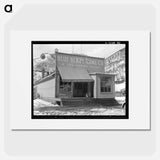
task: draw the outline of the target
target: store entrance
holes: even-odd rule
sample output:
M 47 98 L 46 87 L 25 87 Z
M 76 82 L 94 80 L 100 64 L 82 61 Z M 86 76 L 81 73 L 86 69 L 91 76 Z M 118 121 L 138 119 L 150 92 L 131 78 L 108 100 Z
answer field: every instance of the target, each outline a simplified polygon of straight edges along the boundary
M 92 86 L 93 87 L 90 83 L 86 82 L 74 82 L 73 93 L 73 97 L 90 97 L 94 94 L 90 94 L 93 92 Z
M 88 83 L 84 82 L 75 82 L 74 85 L 73 93 L 73 97 L 87 97 L 88 85 Z

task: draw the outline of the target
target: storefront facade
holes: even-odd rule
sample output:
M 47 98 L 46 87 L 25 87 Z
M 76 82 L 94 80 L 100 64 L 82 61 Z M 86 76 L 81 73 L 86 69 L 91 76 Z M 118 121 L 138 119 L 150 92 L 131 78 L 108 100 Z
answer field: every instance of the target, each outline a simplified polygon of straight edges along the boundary
M 69 54 L 56 52 L 55 55 L 55 63 L 56 65 L 55 72 L 48 76 L 42 79 L 42 80 L 35 84 L 35 85 L 37 92 L 41 98 L 47 99 L 62 98 L 115 98 L 115 83 L 114 85 L 115 78 L 115 74 L 105 73 L 104 68 L 105 70 L 105 59 L 103 58 L 90 57 L 85 55 L 73 54 Z

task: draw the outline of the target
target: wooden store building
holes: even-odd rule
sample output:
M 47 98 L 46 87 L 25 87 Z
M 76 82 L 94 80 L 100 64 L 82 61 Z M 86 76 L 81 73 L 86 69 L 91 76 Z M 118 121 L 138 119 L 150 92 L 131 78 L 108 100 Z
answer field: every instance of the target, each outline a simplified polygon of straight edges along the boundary
M 55 51 L 55 72 L 43 78 L 34 84 L 34 88 L 36 89 L 36 93 L 40 96 L 39 97 L 48 101 L 52 101 L 56 99 L 72 99 L 76 98 L 89 99 L 114 99 L 115 97 L 115 74 L 107 73 L 105 73 L 105 59 L 103 58 L 92 57 L 84 55 L 75 54 L 71 54 L 61 53 L 57 51 L 56 53 Z

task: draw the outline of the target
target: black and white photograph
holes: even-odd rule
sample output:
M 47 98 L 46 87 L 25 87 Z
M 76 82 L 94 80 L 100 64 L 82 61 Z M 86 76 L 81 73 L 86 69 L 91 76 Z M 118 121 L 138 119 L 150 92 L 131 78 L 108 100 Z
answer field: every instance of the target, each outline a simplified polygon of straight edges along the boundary
M 129 41 L 118 41 L 113 41 L 31 41 L 31 81 L 31 92 L 32 90 L 31 99 L 31 115 L 32 119 L 129 119 L 129 103 L 128 101 L 129 93 L 128 89 L 129 63 L 128 59 L 129 55 Z

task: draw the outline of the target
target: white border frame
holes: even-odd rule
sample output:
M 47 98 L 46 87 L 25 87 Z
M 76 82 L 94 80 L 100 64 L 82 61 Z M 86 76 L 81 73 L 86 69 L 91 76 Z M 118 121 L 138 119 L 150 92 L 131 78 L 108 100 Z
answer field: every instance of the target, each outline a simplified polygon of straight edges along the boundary
M 10 31 L 10 84 L 11 88 L 10 89 L 11 97 L 10 95 L 11 121 L 11 130 L 17 130 L 36 129 L 40 130 L 42 129 L 51 130 L 150 130 L 150 31 Z M 83 120 L 77 119 L 76 120 L 72 119 L 55 119 L 51 120 L 37 119 L 31 119 L 30 113 L 31 107 L 30 108 L 31 102 L 31 61 L 31 41 L 35 40 L 37 41 L 41 40 L 46 41 L 63 40 L 94 40 L 115 41 L 120 40 L 125 41 L 129 41 L 129 119 L 122 119 L 124 120 L 116 119 L 98 119 L 94 120 L 88 119 Z M 19 61 L 19 57 L 21 57 L 21 61 Z M 22 75 L 20 79 L 18 75 Z M 142 63 L 142 58 L 143 60 L 143 66 Z

